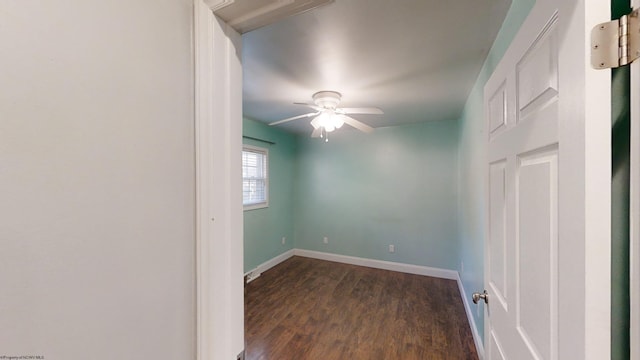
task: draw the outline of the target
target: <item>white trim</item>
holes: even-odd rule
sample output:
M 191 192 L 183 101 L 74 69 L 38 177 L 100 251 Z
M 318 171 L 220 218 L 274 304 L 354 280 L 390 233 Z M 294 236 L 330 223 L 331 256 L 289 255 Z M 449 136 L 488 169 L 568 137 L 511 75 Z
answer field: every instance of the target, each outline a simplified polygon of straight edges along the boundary
M 214 12 L 222 9 L 229 6 L 233 5 L 235 2 L 235 0 L 205 0 L 207 6 Z
M 261 4 L 266 4 L 262 6 L 245 12 L 240 16 L 236 18 L 229 19 L 228 23 L 233 27 L 240 26 L 265 16 L 272 16 L 283 8 L 289 6 L 294 3 L 294 0 L 279 0 L 281 1 L 271 2 L 272 3 L 261 2 Z
M 264 272 L 294 256 L 298 256 L 336 262 L 367 267 L 393 271 L 413 274 L 447 279 L 459 281 L 458 271 L 422 266 L 378 260 L 316 251 L 295 248 L 287 251 L 273 258 L 266 261 L 255 268 L 246 272 L 244 275 L 247 276 L 253 273 L 255 279 Z
M 195 97 L 194 110 L 195 116 L 196 232 L 196 355 L 198 360 L 233 359 L 244 349 L 243 265 L 243 221 L 242 204 L 238 200 L 241 196 L 241 184 L 238 180 L 241 176 L 240 152 L 242 147 L 242 84 L 242 70 L 238 52 L 240 48 L 240 35 L 216 17 L 202 0 L 194 0 L 194 57 Z
M 478 355 L 479 359 L 482 360 L 485 358 L 483 342 L 475 322 L 470 304 L 462 282 L 458 272 L 456 279 L 458 286 L 465 310 L 469 323 L 474 341 Z M 479 306 L 479 305 L 473 304 Z
M 293 15 L 307 11 L 334 1 L 335 0 L 262 0 L 258 1 L 252 0 L 206 0 L 217 16 L 221 17 L 231 26 L 241 33 L 245 33 L 263 26 L 271 24 Z
M 441 278 L 455 280 L 459 279 L 457 271 L 409 264 L 407 264 L 357 257 L 300 249 L 294 249 L 294 255 L 311 258 L 336 262 L 367 267 L 400 272 Z
M 583 266 L 584 272 L 583 280 L 584 286 L 581 292 L 573 290 L 567 295 L 566 290 L 572 288 L 564 285 L 560 290 L 560 313 L 567 321 L 561 323 L 559 332 L 560 348 L 559 358 L 564 359 L 579 357 L 588 360 L 608 359 L 611 355 L 611 181 L 611 71 L 590 68 L 590 53 L 589 36 L 592 26 L 610 19 L 610 1 L 604 0 L 582 2 L 576 1 L 577 6 L 564 10 L 564 17 L 584 13 L 584 25 L 574 26 L 577 31 L 582 31 L 585 44 L 563 40 L 565 51 L 561 53 L 559 66 L 566 71 L 560 74 L 560 87 L 568 82 L 561 77 L 571 78 L 572 87 L 563 89 L 564 93 L 583 91 L 582 100 L 560 101 L 559 115 L 561 120 L 560 137 L 560 148 L 564 147 L 565 154 L 574 152 L 574 156 L 563 157 L 562 150 L 559 159 L 560 163 L 572 158 L 576 160 L 562 166 L 561 173 L 582 174 L 584 185 L 573 175 L 566 176 L 559 182 L 561 187 L 581 188 L 581 194 L 584 198 L 583 205 L 575 206 L 572 200 L 566 200 L 560 204 L 571 202 L 573 209 L 567 208 L 559 219 L 560 257 L 570 258 L 578 254 L 583 254 L 584 262 L 565 261 L 559 265 L 560 285 L 565 279 L 562 274 L 571 272 L 577 266 Z M 570 339 L 578 332 L 572 321 L 573 315 L 568 312 L 575 312 L 584 321 L 583 356 L 574 350 Z M 574 228 L 568 218 L 574 218 L 577 209 L 584 212 L 584 218 L 578 217 L 580 228 Z M 566 34 L 567 38 L 577 39 L 574 35 Z M 571 125 L 576 119 L 580 125 Z M 579 59 L 585 59 L 578 67 Z M 577 159 L 585 159 L 581 164 Z M 560 7 L 567 6 L 563 2 Z
M 255 268 L 249 271 L 244 274 L 247 279 L 247 283 L 257 278 L 264 272 L 294 256 L 294 249 L 291 249 L 273 258 L 266 261 L 259 265 Z
M 196 323 L 197 329 L 196 355 L 198 360 L 204 360 L 211 357 L 212 350 L 210 342 L 205 340 L 211 337 L 212 331 L 210 301 L 207 300 L 212 296 L 212 289 L 208 285 L 210 277 L 209 262 L 204 254 L 210 253 L 209 242 L 205 240 L 210 238 L 210 230 L 207 219 L 204 215 L 208 213 L 205 199 L 209 199 L 211 170 L 206 160 L 202 155 L 210 152 L 210 144 L 204 137 L 205 130 L 209 125 L 208 120 L 211 116 L 211 104 L 207 99 L 212 92 L 210 63 L 213 55 L 212 46 L 207 46 L 212 35 L 212 26 L 208 9 L 200 0 L 194 0 L 194 25 L 195 109 L 195 141 L 196 150 L 195 154 L 196 168 L 196 289 Z

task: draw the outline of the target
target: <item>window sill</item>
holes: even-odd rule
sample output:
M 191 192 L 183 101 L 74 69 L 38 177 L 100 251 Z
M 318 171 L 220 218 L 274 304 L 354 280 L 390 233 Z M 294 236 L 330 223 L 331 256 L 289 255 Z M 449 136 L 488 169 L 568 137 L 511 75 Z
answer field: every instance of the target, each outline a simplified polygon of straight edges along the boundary
M 266 203 L 261 203 L 244 205 L 243 208 L 244 211 L 256 210 L 259 209 L 268 208 L 268 203 L 264 202 Z

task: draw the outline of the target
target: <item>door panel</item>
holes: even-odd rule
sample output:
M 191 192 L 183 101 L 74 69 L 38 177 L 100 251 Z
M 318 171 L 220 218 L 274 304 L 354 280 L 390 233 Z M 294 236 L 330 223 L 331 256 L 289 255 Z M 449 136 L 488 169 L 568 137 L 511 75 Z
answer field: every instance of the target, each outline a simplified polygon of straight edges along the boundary
M 586 23 L 593 12 L 605 16 L 609 1 L 593 0 L 588 2 L 537 0 L 533 9 L 485 86 L 484 93 L 486 140 L 486 187 L 485 282 L 490 301 L 485 308 L 485 354 L 488 359 L 602 359 L 609 351 L 609 338 L 600 335 L 607 329 L 609 309 L 608 299 L 610 256 L 605 250 L 610 239 L 605 235 L 610 214 L 606 205 L 610 186 L 601 179 L 609 179 L 610 134 L 600 131 L 609 123 L 602 124 L 610 110 L 607 73 L 588 69 Z M 591 190 L 597 182 L 599 191 Z M 594 292 L 595 287 L 605 292 Z
M 496 338 L 495 333 L 493 332 L 491 333 L 490 342 L 490 348 L 494 350 L 490 353 L 489 358 L 491 360 L 506 360 L 504 353 L 500 344 Z
M 520 156 L 516 182 L 517 193 L 516 197 L 517 229 L 516 237 L 517 261 L 516 270 L 518 275 L 516 281 L 517 297 L 516 319 L 519 336 L 531 354 L 537 354 L 533 358 L 551 359 L 556 357 L 557 350 L 553 340 L 557 332 L 557 181 L 557 147 L 552 149 Z
M 517 79 L 518 95 L 517 100 L 519 113 L 518 120 L 525 118 L 529 114 L 533 113 L 538 109 L 546 104 L 557 96 L 558 92 L 558 53 L 557 49 L 555 28 L 556 20 L 555 18 L 550 22 L 547 28 L 543 29 L 541 35 L 531 47 L 527 53 L 517 65 Z
M 489 112 L 490 130 L 490 134 L 493 135 L 497 134 L 501 130 L 505 129 L 507 125 L 507 108 L 506 89 L 506 85 L 504 82 L 494 94 L 489 101 Z
M 490 230 L 489 245 L 490 249 L 488 263 L 490 280 L 489 284 L 493 295 L 499 300 L 505 311 L 507 310 L 507 293 L 506 289 L 507 279 L 506 257 L 507 253 L 506 228 L 506 160 L 503 160 L 490 164 L 490 173 L 489 177 L 490 191 Z

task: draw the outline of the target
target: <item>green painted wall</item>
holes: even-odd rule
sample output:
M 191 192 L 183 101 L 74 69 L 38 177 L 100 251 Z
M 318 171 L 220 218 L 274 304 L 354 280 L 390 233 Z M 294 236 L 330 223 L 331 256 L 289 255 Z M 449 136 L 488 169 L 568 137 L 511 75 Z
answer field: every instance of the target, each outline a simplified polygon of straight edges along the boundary
M 276 144 L 270 144 L 248 139 L 243 139 L 244 144 L 262 147 L 269 149 L 269 208 L 244 211 L 244 272 L 250 271 L 260 264 L 293 248 L 293 214 L 294 177 L 296 162 L 296 136 L 250 119 L 243 119 L 243 135 L 270 141 Z M 280 243 L 283 236 L 287 238 L 285 246 Z
M 457 164 L 458 130 L 456 121 L 439 121 L 419 124 L 380 128 L 369 134 L 348 130 L 331 133 L 329 143 L 302 136 L 299 141 L 297 191 L 295 216 L 296 224 L 295 235 L 297 248 L 368 258 L 449 269 L 456 269 L 457 255 Z M 396 253 L 388 253 L 388 244 L 395 244 Z M 329 244 L 323 244 L 323 236 L 329 237 Z
M 460 275 L 467 295 L 484 288 L 484 281 L 483 277 L 484 269 L 483 257 L 484 251 L 484 190 L 483 155 L 484 151 L 483 136 L 483 89 L 486 82 L 502 57 L 522 23 L 535 3 L 535 0 L 514 0 L 499 33 L 484 64 L 480 74 L 469 96 L 460 120 L 459 181 L 459 218 L 460 244 L 459 262 L 464 262 L 464 270 Z M 483 336 L 484 317 L 482 311 L 473 311 L 478 332 Z
M 630 78 L 629 66 L 612 70 L 612 210 L 612 261 L 611 274 L 612 278 L 611 319 L 611 360 L 630 360 L 630 280 L 629 276 L 630 266 L 629 258 L 630 252 L 629 215 L 630 197 L 629 193 L 630 187 Z M 612 0 L 612 18 L 618 18 L 630 11 L 630 0 Z

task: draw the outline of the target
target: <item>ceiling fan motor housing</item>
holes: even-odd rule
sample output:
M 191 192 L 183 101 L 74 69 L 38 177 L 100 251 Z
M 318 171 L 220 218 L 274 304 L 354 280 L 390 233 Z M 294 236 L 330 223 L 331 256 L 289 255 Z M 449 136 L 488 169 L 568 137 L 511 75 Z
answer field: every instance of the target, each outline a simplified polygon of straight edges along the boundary
M 341 98 L 341 94 L 335 91 L 319 91 L 313 95 L 313 99 L 315 104 L 320 107 L 328 109 L 333 109 L 334 111 L 340 102 Z

